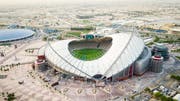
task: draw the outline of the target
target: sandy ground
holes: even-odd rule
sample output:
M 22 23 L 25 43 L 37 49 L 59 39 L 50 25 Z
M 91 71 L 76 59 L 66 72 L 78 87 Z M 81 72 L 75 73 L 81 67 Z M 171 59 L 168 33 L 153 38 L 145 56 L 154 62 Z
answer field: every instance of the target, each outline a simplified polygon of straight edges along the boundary
M 25 52 L 26 49 L 37 48 L 37 49 L 41 47 L 46 44 L 45 42 L 41 41 L 34 41 L 34 42 L 22 44 L 25 45 L 25 46 L 1 64 L 0 65 L 0 66 L 9 65 L 13 63 L 25 63 L 27 64 L 15 66 L 9 69 L 11 70 L 6 72 L 2 71 L 0 73 L 2 75 L 7 75 L 7 78 L 3 79 L 0 79 L 0 92 L 14 92 L 17 97 L 17 101 L 64 101 L 68 100 L 73 101 L 101 101 L 109 99 L 113 99 L 117 97 L 119 97 L 123 99 L 123 97 L 128 97 L 134 93 L 134 92 L 139 91 L 143 89 L 149 85 L 161 75 L 159 74 L 148 72 L 146 73 L 142 76 L 136 77 L 138 76 L 133 76 L 133 77 L 123 81 L 117 82 L 113 84 L 109 84 L 104 87 L 94 88 L 92 84 L 88 84 L 85 82 L 73 81 L 71 80 L 59 81 L 59 85 L 55 88 L 58 90 L 56 90 L 47 83 L 43 81 L 40 77 L 42 73 L 37 72 L 32 70 L 30 61 L 31 62 L 35 61 L 38 50 L 36 50 L 32 53 Z M 165 64 L 167 64 L 171 65 L 172 62 L 174 62 L 171 58 L 170 61 Z M 20 85 L 18 82 L 20 81 L 24 81 L 24 84 Z M 1 96 L 0 101 L 3 101 Z

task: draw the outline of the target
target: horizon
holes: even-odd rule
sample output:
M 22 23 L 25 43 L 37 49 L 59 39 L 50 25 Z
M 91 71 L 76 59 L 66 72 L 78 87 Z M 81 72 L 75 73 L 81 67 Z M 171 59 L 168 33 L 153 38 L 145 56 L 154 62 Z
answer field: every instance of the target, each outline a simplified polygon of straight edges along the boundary
M 47 6 L 48 4 L 48 6 L 55 5 L 97 5 L 95 4 L 100 5 L 112 5 L 116 4 L 117 5 L 121 4 L 132 5 L 147 5 L 153 3 L 151 4 L 158 3 L 180 3 L 180 1 L 178 0 L 169 0 L 171 1 L 167 0 L 87 0 L 89 1 L 81 0 L 75 0 L 71 1 L 63 0 L 15 0 L 11 1 L 13 0 L 8 0 L 4 1 L 0 0 L 0 6 L 30 6 L 39 5 L 43 6 L 43 5 Z

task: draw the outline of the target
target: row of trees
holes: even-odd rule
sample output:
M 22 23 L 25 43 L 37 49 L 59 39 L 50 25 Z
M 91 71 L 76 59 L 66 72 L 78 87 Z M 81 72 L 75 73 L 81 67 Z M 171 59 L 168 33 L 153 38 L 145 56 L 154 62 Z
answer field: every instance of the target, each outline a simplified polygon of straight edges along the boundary
M 7 93 L 2 92 L 1 96 L 2 95 L 3 98 L 4 96 L 4 100 L 7 101 L 14 101 L 16 98 L 14 93 L 10 93 L 6 92 Z M 6 96 L 5 97 L 5 95 L 6 95 Z
M 180 53 L 180 48 L 173 50 L 171 50 L 171 52 L 175 52 Z
M 173 97 L 168 97 L 159 92 L 153 93 L 148 87 L 144 89 L 144 91 L 150 93 L 152 95 L 154 95 L 152 96 L 158 100 L 163 101 L 178 101 L 172 98 Z
M 15 64 L 5 65 L 0 67 L 0 71 L 10 71 L 8 70 L 10 69 L 5 67 L 10 67 L 11 68 L 17 66 L 21 65 L 19 64 L 21 63 L 19 63 Z
M 154 97 L 159 100 L 164 101 L 178 101 L 176 100 L 171 97 L 167 97 L 162 94 L 163 93 L 157 92 L 155 94 L 154 92 Z
M 11 46 L 11 43 L 6 43 L 8 42 L 4 43 L 0 43 L 0 46 Z
M 16 64 L 4 65 L 1 66 L 1 68 L 10 67 L 19 66 L 20 64 L 21 63 L 16 63 Z
M 79 31 L 84 30 L 94 30 L 96 28 L 92 27 L 88 26 L 90 27 L 72 27 L 71 30 L 81 30 Z
M 164 43 L 170 43 L 168 44 L 176 43 L 180 42 L 180 39 L 174 40 L 175 39 L 165 38 L 161 38 L 157 36 L 156 35 L 153 41 L 155 42 Z
M 171 78 L 179 81 L 180 81 L 180 76 L 178 75 L 173 75 L 172 73 Z

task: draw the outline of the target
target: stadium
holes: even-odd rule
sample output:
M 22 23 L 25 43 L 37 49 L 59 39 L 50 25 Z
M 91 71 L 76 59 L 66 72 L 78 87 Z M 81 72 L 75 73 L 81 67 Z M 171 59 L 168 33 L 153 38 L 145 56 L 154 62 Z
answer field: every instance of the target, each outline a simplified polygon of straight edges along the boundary
M 5 30 L 0 30 L 0 42 L 8 42 L 20 40 L 28 38 L 33 36 L 35 33 L 34 31 L 26 29 L 3 29 Z
M 72 77 L 76 80 L 81 80 L 104 81 L 117 81 L 126 79 L 133 76 L 134 75 L 142 75 L 150 68 L 148 67 L 151 57 L 151 52 L 149 48 L 145 46 L 144 41 L 139 37 L 133 33 L 132 32 L 130 33 L 117 33 L 109 35 L 105 35 L 89 34 L 83 35 L 81 39 L 72 39 L 62 40 L 54 42 L 48 42 L 48 44 L 40 49 L 38 54 L 38 58 L 36 62 L 35 63 L 35 68 L 37 68 L 46 67 L 43 65 L 47 65 L 53 68 L 58 72 L 60 72 L 64 75 L 71 77 Z

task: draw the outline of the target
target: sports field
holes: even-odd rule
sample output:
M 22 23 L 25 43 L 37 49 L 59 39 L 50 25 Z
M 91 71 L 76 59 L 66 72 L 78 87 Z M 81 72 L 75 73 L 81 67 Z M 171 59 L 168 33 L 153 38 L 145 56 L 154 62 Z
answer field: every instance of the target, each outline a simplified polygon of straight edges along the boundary
M 72 55 L 73 53 L 73 56 L 81 60 L 83 60 L 88 61 L 97 59 L 101 57 L 104 53 L 105 52 L 101 49 L 80 49 L 78 50 L 73 50 Z

